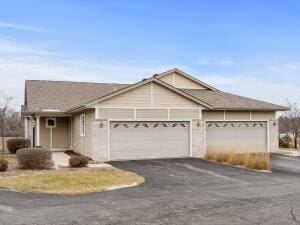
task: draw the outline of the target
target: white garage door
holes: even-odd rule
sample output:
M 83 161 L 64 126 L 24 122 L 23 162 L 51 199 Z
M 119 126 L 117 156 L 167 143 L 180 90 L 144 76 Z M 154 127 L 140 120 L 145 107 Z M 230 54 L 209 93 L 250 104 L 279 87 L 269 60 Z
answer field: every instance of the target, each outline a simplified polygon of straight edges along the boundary
M 110 156 L 111 160 L 147 159 L 158 158 L 166 158 L 189 157 L 189 144 L 190 140 L 189 135 L 189 122 L 154 122 L 156 121 L 150 122 L 123 122 L 116 121 L 118 122 L 110 122 Z
M 223 150 L 233 150 L 239 152 L 256 152 L 267 151 L 267 122 L 206 122 L 206 142 L 207 150 L 214 150 L 218 151 Z

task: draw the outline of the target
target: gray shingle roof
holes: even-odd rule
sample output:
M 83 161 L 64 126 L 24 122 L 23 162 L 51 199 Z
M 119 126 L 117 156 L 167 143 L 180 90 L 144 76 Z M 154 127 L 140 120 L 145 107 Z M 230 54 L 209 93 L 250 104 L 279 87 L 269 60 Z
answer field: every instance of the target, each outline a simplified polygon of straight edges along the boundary
M 131 86 L 128 84 L 102 83 L 74 82 L 57 81 L 27 80 L 25 84 L 25 105 L 24 112 L 44 112 L 48 111 L 54 113 L 62 113 L 74 108 L 81 106 L 126 87 Z M 190 89 L 178 89 L 212 106 L 213 110 L 259 110 L 268 111 L 286 110 L 286 108 L 281 106 L 231 94 L 216 90 Z
M 180 89 L 183 91 L 207 103 L 212 106 L 213 110 L 225 110 L 223 109 L 232 110 L 258 110 L 269 111 L 286 110 L 287 108 L 285 107 L 257 100 L 236 95 L 220 91 L 216 91 L 199 89 Z
M 60 81 L 52 81 L 30 80 L 25 81 L 25 87 L 27 103 L 26 111 L 35 112 L 40 112 L 44 110 L 59 110 L 62 112 L 74 107 L 85 104 L 98 98 L 113 92 L 120 89 L 128 86 L 128 84 L 101 83 L 74 82 Z

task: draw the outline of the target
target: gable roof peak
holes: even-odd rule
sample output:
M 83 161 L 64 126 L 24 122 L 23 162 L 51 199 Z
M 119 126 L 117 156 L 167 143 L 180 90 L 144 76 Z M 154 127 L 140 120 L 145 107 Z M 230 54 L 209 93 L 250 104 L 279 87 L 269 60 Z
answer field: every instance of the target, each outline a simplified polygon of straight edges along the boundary
M 162 73 L 161 73 L 156 77 L 158 78 L 165 77 L 163 76 L 169 75 L 175 72 L 176 72 L 182 76 L 183 76 L 192 81 L 199 84 L 212 91 L 219 91 L 219 90 L 211 86 L 204 82 L 203 82 L 191 75 L 186 73 L 183 71 L 177 68 L 172 68 L 174 69 L 171 69 Z

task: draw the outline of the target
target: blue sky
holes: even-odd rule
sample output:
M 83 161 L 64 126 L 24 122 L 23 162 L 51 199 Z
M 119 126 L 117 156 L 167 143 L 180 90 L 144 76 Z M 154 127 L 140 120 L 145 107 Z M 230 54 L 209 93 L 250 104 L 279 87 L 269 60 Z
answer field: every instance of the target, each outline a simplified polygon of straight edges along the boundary
M 177 67 L 222 90 L 246 96 L 281 104 L 287 99 L 300 102 L 300 1 L 250 0 L 171 1 L 141 0 L 90 1 L 68 0 L 63 1 L 57 0 L 30 1 L 0 0 L 0 78 L 6 82 L 0 82 L 0 89 L 14 98 L 12 104 L 16 107 L 23 102 L 24 79 L 41 79 L 104 82 L 134 82 L 153 74 Z

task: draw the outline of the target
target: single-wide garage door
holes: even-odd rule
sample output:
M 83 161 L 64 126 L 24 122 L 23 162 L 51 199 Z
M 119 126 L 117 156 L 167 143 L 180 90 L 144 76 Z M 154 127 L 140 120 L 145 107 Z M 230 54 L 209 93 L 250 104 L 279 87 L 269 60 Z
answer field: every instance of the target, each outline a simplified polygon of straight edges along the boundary
M 147 159 L 160 158 L 166 158 L 189 157 L 189 152 L 190 139 L 189 136 L 189 122 L 160 122 L 150 122 L 142 121 L 138 122 L 126 121 L 115 121 L 110 123 L 110 156 L 111 160 Z
M 267 152 L 267 122 L 231 122 L 225 121 L 227 122 L 206 122 L 206 142 L 207 150 L 221 151 L 224 150 L 232 150 L 238 152 Z

